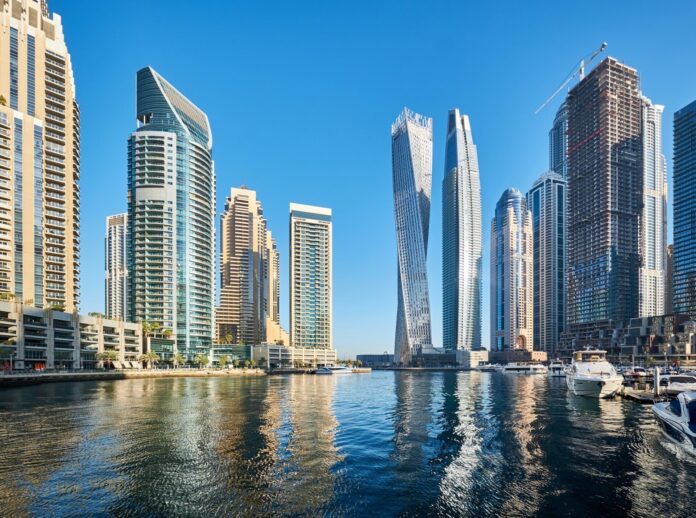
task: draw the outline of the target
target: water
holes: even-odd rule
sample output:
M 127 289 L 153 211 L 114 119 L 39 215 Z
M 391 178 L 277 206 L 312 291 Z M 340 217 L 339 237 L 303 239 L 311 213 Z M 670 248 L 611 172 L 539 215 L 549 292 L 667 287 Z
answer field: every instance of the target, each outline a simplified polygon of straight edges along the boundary
M 0 516 L 63 516 L 104 515 L 133 516 L 239 516 L 283 515 L 448 516 L 694 516 L 696 512 L 696 462 L 664 440 L 652 418 L 650 407 L 620 400 L 600 401 L 570 397 L 562 379 L 485 373 L 374 372 L 370 374 L 339 376 L 279 376 L 240 378 L 148 379 L 44 385 L 0 391 Z

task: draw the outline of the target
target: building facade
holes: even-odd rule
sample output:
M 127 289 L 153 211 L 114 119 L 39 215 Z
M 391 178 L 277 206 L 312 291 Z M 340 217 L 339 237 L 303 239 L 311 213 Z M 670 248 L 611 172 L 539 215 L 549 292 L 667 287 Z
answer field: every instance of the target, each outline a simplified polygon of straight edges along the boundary
M 134 322 L 145 321 L 159 324 L 162 330 L 170 330 L 175 338 L 176 350 L 189 358 L 198 353 L 207 353 L 214 334 L 215 177 L 212 156 L 212 135 L 207 116 L 149 66 L 137 72 L 137 128 L 128 139 L 128 223 L 127 252 L 128 276 L 127 319 Z
M 670 314 L 674 313 L 673 306 L 673 297 L 672 293 L 673 279 L 673 245 L 668 245 L 666 254 L 665 275 L 665 289 L 664 293 L 665 307 L 665 314 Z
M 395 363 L 409 365 L 415 357 L 432 348 L 431 321 L 427 275 L 427 252 L 432 181 L 432 119 L 417 114 L 405 108 L 391 127 L 392 145 L 392 173 L 397 245 L 398 275 L 398 298 L 395 340 Z
M 222 343 L 243 344 L 255 344 L 264 343 L 270 339 L 275 341 L 280 326 L 279 317 L 279 266 L 277 246 L 265 219 L 260 201 L 256 198 L 256 192 L 245 188 L 232 188 L 221 217 L 220 268 L 220 300 L 216 320 L 218 341 Z
M 520 349 L 532 351 L 534 342 L 533 327 L 533 247 L 532 216 L 525 199 L 518 189 L 510 188 L 505 191 L 497 203 L 494 217 L 491 224 L 491 269 L 490 273 L 491 285 L 490 303 L 491 317 L 491 351 L 501 351 Z
M 639 317 L 645 317 L 665 314 L 665 303 L 664 296 L 665 288 L 667 241 L 667 178 L 666 161 L 662 149 L 662 122 L 663 106 L 653 104 L 649 99 L 642 97 L 642 134 L 643 198 L 640 222 L 640 253 L 642 261 L 640 269 L 639 302 Z
M 126 319 L 127 273 L 126 249 L 127 245 L 127 213 L 123 213 L 106 217 L 105 254 L 105 313 L 108 319 Z
M 567 166 L 568 134 L 567 136 L 568 126 L 568 105 L 564 101 L 559 108 L 554 119 L 553 126 L 549 133 L 549 168 L 565 179 L 567 176 Z
M 639 83 L 637 71 L 610 57 L 605 59 L 571 90 L 566 99 L 568 110 L 568 239 L 567 256 L 568 260 L 567 309 L 569 325 L 610 320 L 624 323 L 639 312 L 640 222 L 643 188 L 641 121 L 642 101 L 639 92 Z
M 693 144 L 696 140 L 696 100 L 675 113 L 673 131 L 674 152 L 673 163 L 673 235 L 674 241 L 672 259 L 672 303 L 674 312 L 696 315 L 696 197 L 696 148 Z
M 446 145 L 445 172 L 443 183 L 443 242 L 442 246 L 443 260 L 443 345 L 445 349 L 470 350 L 481 346 L 482 239 L 480 182 L 476 147 L 473 141 L 469 117 L 460 114 L 458 108 L 449 111 Z
M 13 369 L 21 370 L 66 369 L 94 369 L 100 364 L 97 354 L 109 351 L 116 353 L 117 362 L 136 362 L 143 352 L 142 329 L 141 324 L 108 319 L 98 316 L 81 315 L 76 312 L 70 313 L 44 308 L 38 308 L 15 302 L 0 301 L 0 333 L 3 343 L 0 347 L 3 351 L 0 356 L 6 358 L 11 355 Z
M 80 114 L 77 102 L 70 55 L 66 46 L 60 15 L 49 13 L 46 1 L 27 0 L 13 1 L 3 0 L 0 37 L 0 223 L 0 292 L 3 296 L 38 307 L 74 311 L 79 307 L 80 163 Z
M 533 339 L 534 350 L 545 351 L 550 355 L 554 354 L 565 326 L 565 305 L 566 223 L 566 202 L 567 190 L 565 178 L 553 171 L 548 171 L 537 179 L 526 196 L 527 206 L 532 215 L 533 255 Z
M 333 349 L 332 332 L 332 209 L 291 203 L 290 208 L 290 276 L 289 280 L 290 294 L 290 342 L 293 347 L 302 348 Z

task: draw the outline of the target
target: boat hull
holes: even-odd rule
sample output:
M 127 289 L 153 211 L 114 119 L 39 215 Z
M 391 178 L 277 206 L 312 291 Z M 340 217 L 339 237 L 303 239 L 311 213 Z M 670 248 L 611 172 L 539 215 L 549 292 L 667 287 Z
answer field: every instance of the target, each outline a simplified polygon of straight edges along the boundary
M 622 387 L 623 378 L 578 377 L 568 376 L 566 377 L 568 389 L 575 395 L 583 397 L 598 398 L 610 398 L 615 396 Z
M 653 412 L 661 428 L 663 435 L 671 442 L 677 445 L 690 454 L 696 456 L 696 434 L 690 433 L 684 429 L 685 425 L 676 418 L 672 416 L 670 412 L 666 409 L 666 404 L 657 404 L 653 406 Z

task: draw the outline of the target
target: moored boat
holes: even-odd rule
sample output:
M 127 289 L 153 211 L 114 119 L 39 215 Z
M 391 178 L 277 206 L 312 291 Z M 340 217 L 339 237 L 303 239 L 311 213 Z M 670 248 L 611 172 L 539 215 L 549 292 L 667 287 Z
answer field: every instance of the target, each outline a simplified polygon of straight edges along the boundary
M 576 351 L 573 355 L 573 361 L 566 373 L 566 381 L 568 389 L 577 396 L 597 398 L 613 398 L 622 387 L 624 379 L 606 359 L 606 351 L 595 349 L 587 349 L 580 351 Z
M 314 374 L 321 375 L 331 375 L 350 374 L 353 372 L 350 368 L 343 366 L 325 366 L 327 367 L 322 367 L 316 370 Z
M 502 370 L 503 368 L 501 365 L 497 364 L 485 364 L 477 367 L 476 368 L 477 371 L 482 372 L 498 372 Z
M 689 392 L 696 391 L 696 376 L 684 374 L 672 375 L 667 378 L 667 385 L 665 389 L 665 392 L 670 395 L 676 395 L 683 392 Z
M 516 374 L 543 374 L 547 373 L 548 369 L 546 366 L 540 363 L 534 363 L 515 362 L 506 364 L 503 368 L 503 373 Z
M 551 361 L 548 367 L 548 377 L 565 377 L 566 373 L 566 366 L 561 360 L 557 359 L 552 361 Z
M 678 395 L 677 398 L 665 403 L 656 403 L 652 408 L 654 414 L 661 426 L 664 435 L 671 441 L 675 443 L 691 454 L 696 456 L 696 392 L 685 392 Z

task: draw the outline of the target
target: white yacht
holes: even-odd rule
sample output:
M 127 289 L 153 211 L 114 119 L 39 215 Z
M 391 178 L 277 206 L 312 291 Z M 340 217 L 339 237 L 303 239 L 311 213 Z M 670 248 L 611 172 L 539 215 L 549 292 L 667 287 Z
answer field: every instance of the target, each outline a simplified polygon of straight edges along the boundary
M 548 369 L 548 377 L 566 377 L 566 366 L 559 358 L 550 362 Z
M 672 375 L 668 377 L 667 384 L 665 392 L 670 395 L 676 395 L 683 392 L 696 391 L 696 376 L 687 374 L 680 374 L 678 375 Z
M 503 373 L 522 374 L 546 374 L 548 370 L 546 366 L 540 363 L 532 363 L 514 362 L 506 364 L 503 368 Z
M 668 439 L 677 444 L 693 455 L 696 455 L 696 392 L 685 392 L 678 395 L 677 398 L 665 403 L 657 403 L 653 405 L 652 409 L 662 428 L 664 434 Z
M 572 363 L 566 374 L 566 380 L 568 388 L 574 395 L 598 398 L 613 398 L 622 387 L 624 379 L 606 359 L 606 351 L 594 349 L 587 349 L 574 352 Z
M 350 368 L 343 366 L 325 366 L 327 367 L 322 367 L 316 370 L 315 374 L 322 375 L 329 375 L 350 374 L 353 372 Z
M 504 368 L 500 365 L 496 364 L 483 364 L 485 365 L 480 365 L 476 367 L 476 370 L 480 372 L 499 372 Z

